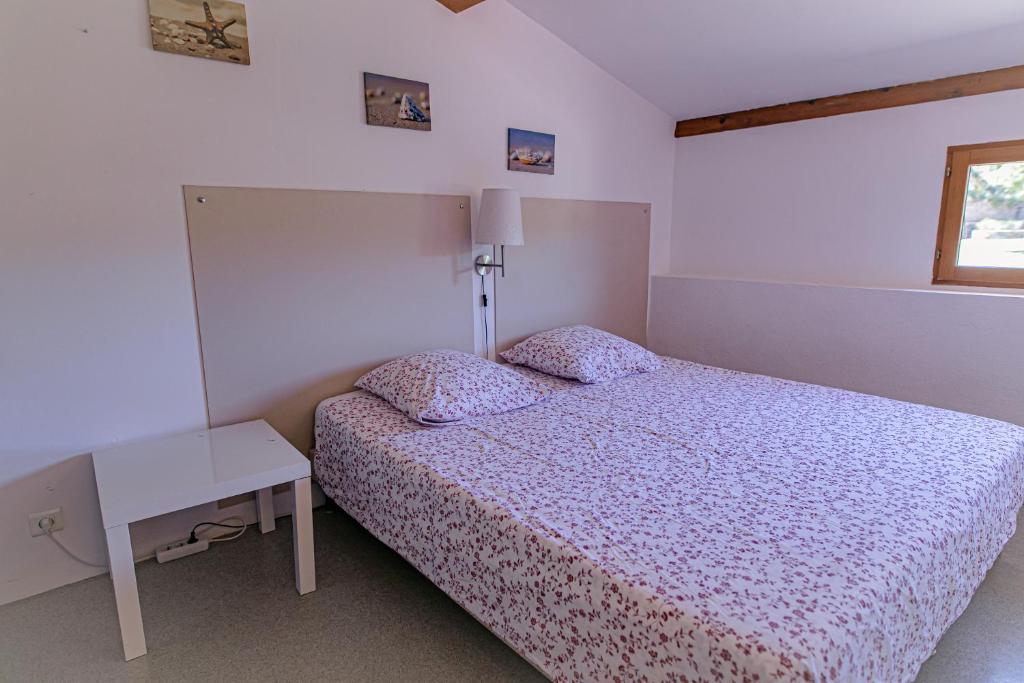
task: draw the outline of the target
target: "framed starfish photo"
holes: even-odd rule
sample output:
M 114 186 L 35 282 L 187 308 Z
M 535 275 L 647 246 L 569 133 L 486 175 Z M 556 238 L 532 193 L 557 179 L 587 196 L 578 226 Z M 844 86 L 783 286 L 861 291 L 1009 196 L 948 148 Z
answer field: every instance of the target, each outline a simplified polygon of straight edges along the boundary
M 431 109 L 429 84 L 422 82 L 371 73 L 364 73 L 364 88 L 366 108 L 366 122 L 370 125 L 431 131 Z
M 250 65 L 250 57 L 245 6 L 241 3 L 222 0 L 149 0 L 150 24 L 153 47 L 157 50 L 182 55 L 200 57 Z

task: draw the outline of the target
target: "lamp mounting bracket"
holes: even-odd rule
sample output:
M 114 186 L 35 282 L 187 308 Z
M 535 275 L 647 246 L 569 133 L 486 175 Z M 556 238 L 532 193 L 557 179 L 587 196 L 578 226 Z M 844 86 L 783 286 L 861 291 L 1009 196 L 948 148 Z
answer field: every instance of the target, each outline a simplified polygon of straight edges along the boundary
M 500 245 L 502 257 L 502 263 L 496 263 L 490 254 L 482 254 L 477 257 L 474 263 L 476 273 L 482 277 L 489 275 L 493 269 L 500 269 L 503 278 L 505 274 L 504 254 L 504 245 Z

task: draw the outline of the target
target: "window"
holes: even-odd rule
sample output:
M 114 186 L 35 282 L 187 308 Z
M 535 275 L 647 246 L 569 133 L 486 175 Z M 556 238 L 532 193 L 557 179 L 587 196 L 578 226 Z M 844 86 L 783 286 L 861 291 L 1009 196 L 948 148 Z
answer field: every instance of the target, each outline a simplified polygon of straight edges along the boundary
M 933 283 L 1001 287 L 1024 287 L 1024 140 L 1018 141 L 949 147 L 936 253 Z

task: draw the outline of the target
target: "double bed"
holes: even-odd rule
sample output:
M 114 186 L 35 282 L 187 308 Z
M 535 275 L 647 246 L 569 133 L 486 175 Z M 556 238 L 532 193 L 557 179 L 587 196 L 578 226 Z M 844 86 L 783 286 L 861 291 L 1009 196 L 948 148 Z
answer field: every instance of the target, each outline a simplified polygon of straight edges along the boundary
M 187 187 L 185 194 L 208 410 L 212 427 L 263 417 L 303 453 L 316 440 L 314 467 L 321 486 L 344 510 L 404 557 L 546 675 L 555 680 L 740 681 L 909 681 L 971 597 L 1012 532 L 1024 489 L 1024 429 L 981 417 L 665 359 L 661 370 L 589 386 L 517 369 L 557 390 L 545 403 L 444 428 L 420 425 L 369 392 L 349 392 L 357 378 L 386 361 L 426 349 L 475 350 L 470 197 L 248 188 Z M 535 198 L 522 201 L 527 244 L 512 251 L 508 273 L 490 283 L 501 314 L 494 327 L 496 351 L 562 324 L 588 324 L 639 344 L 647 340 L 651 205 Z
M 685 681 L 912 681 L 944 632 L 961 613 L 1012 533 L 1024 495 L 1024 428 L 980 417 L 840 390 L 714 368 L 666 358 L 660 370 L 590 386 L 515 367 L 556 390 L 547 402 L 442 428 L 418 424 L 373 394 L 360 390 L 320 402 L 315 414 L 315 472 L 326 493 L 362 525 L 403 557 L 552 680 Z

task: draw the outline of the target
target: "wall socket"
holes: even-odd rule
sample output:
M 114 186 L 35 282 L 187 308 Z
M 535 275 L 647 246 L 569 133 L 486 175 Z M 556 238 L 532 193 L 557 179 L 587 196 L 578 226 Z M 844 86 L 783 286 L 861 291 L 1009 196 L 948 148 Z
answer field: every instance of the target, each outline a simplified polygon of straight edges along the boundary
M 35 537 L 45 535 L 46 531 L 39 523 L 45 519 L 49 519 L 53 521 L 48 531 L 58 531 L 64 529 L 64 520 L 62 508 L 57 508 L 28 515 L 28 525 L 31 536 Z

